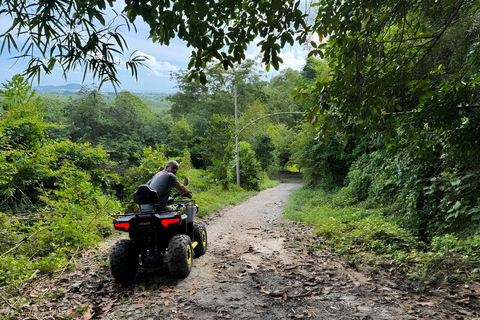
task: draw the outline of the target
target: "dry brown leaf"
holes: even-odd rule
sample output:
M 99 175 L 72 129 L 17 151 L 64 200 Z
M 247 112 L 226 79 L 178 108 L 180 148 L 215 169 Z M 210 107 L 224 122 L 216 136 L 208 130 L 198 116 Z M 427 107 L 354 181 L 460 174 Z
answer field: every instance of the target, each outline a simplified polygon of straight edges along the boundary
M 287 301 L 288 297 L 286 291 L 283 295 L 283 300 L 286 301 Z
M 86 311 L 83 315 L 83 320 L 90 320 L 92 318 L 92 314 L 88 311 Z
M 468 304 L 470 301 L 470 297 L 469 297 L 455 301 L 458 303 L 463 303 Z
M 273 265 L 271 265 L 270 268 L 272 270 L 276 270 L 276 267 Z
M 265 288 L 266 287 L 262 286 L 260 291 L 263 293 L 268 294 L 270 294 L 270 292 L 265 290 Z
M 103 310 L 101 311 L 105 312 L 109 311 L 113 306 L 116 300 L 111 302 L 109 304 L 101 309 Z
M 190 290 L 189 294 L 192 295 L 196 293 L 196 290 L 192 290 L 194 289 Z
M 431 301 L 427 302 L 416 302 L 416 304 L 423 306 L 435 306 L 435 303 Z
M 164 303 L 165 306 L 169 306 L 170 305 L 170 301 L 166 300 Z

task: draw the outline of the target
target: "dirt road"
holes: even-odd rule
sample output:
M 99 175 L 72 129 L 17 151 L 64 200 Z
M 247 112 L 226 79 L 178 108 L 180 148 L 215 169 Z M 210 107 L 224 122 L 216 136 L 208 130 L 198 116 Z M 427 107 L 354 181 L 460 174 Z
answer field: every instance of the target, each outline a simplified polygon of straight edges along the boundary
M 480 285 L 476 283 L 464 284 L 450 288 L 430 288 L 426 285 L 407 281 L 402 277 L 390 272 L 360 267 L 350 268 L 327 248 L 309 245 L 322 239 L 311 239 L 311 232 L 308 227 L 281 220 L 282 212 L 291 192 L 300 186 L 300 182 L 292 181 L 262 192 L 240 205 L 217 212 L 205 220 L 208 233 L 208 250 L 205 255 L 195 260 L 192 272 L 186 279 L 179 280 L 170 276 L 166 267 L 148 271 L 141 271 L 134 285 L 126 286 L 115 283 L 109 273 L 106 261 L 111 243 L 107 243 L 95 251 L 84 254 L 77 262 L 80 268 L 75 271 L 47 281 L 39 281 L 26 289 L 26 297 L 35 298 L 46 292 L 46 297 L 31 300 L 18 310 L 16 319 L 107 319 L 111 320 L 212 319 L 428 319 L 480 319 L 478 295 Z M 2 315 L 6 314 L 10 308 L 3 308 Z

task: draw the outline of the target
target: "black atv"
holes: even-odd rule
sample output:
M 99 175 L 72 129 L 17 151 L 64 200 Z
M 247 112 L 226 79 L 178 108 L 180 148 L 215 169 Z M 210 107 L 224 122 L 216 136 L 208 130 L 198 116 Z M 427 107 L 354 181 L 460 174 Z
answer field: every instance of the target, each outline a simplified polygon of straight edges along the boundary
M 194 217 L 198 210 L 195 200 L 190 199 L 180 200 L 175 200 L 175 198 L 182 195 L 178 193 L 169 199 L 168 209 L 157 207 L 158 197 L 156 191 L 151 189 L 148 185 L 141 185 L 134 194 L 134 200 L 139 206 L 139 212 L 134 214 L 114 215 L 114 226 L 116 230 L 128 232 L 130 238 L 117 241 L 111 249 L 109 260 L 111 272 L 116 281 L 121 282 L 133 281 L 140 265 L 144 267 L 160 266 L 165 256 L 167 261 L 169 270 L 174 276 L 183 278 L 188 276 L 192 267 L 192 259 L 195 254 L 196 258 L 206 253 L 207 247 L 207 234 L 205 226 L 202 222 L 194 222 Z M 184 184 L 188 185 L 189 180 L 187 178 Z

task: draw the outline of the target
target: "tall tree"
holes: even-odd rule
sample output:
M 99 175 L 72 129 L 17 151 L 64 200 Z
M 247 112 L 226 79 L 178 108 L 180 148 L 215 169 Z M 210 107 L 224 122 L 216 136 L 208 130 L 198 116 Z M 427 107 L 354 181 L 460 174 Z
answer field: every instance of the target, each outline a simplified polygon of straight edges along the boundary
M 105 97 L 101 93 L 95 86 L 83 86 L 81 90 L 78 93 L 78 97 L 69 104 L 65 110 L 67 116 L 70 122 L 69 125 L 70 137 L 74 142 L 79 141 L 87 141 L 95 145 L 99 144 L 99 139 L 103 132 L 103 114 L 106 107 Z
M 140 152 L 144 148 L 166 143 L 170 125 L 167 120 L 158 115 L 137 96 L 127 91 L 122 91 L 117 95 L 112 103 L 103 110 L 103 128 L 102 135 L 100 139 L 101 145 L 109 151 L 113 160 L 121 162 L 125 166 L 129 166 L 137 162 L 138 159 L 135 154 Z
M 228 188 L 228 184 L 231 180 L 231 173 L 229 169 L 229 163 L 234 155 L 234 127 L 233 118 L 223 115 L 214 114 L 209 121 L 209 127 L 203 140 L 203 146 L 204 150 L 203 155 L 209 162 L 211 171 L 215 180 L 219 182 L 224 188 Z

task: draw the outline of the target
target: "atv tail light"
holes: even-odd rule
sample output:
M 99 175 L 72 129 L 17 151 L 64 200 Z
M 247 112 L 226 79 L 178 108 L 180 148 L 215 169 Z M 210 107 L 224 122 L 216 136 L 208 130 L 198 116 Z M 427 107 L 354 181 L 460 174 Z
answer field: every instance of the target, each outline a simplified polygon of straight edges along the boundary
M 129 223 L 127 222 L 123 222 L 121 223 L 115 223 L 114 226 L 116 230 L 123 231 L 127 231 L 129 228 Z
M 164 227 L 168 227 L 172 225 L 178 224 L 180 222 L 180 218 L 176 217 L 178 218 L 165 219 L 161 221 L 161 223 Z

